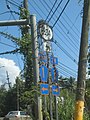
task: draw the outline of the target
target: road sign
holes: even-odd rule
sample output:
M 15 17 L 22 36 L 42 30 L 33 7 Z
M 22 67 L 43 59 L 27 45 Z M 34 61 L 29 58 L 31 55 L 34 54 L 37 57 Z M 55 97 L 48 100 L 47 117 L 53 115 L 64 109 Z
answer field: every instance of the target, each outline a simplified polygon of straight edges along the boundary
M 58 81 L 58 71 L 54 66 L 51 70 L 51 75 L 52 79 L 51 77 L 52 81 L 52 82 L 57 83 Z
M 52 94 L 56 96 L 59 96 L 60 94 L 60 89 L 58 85 L 52 85 Z
M 56 57 L 51 56 L 50 59 L 50 63 L 54 65 L 57 65 L 58 63 L 58 58 Z
M 39 68 L 40 74 L 41 82 L 47 82 L 48 74 L 48 68 L 44 65 L 43 65 Z
M 48 41 L 52 40 L 53 36 L 53 32 L 51 27 L 43 20 L 41 20 L 40 22 L 39 20 L 38 26 L 38 30 L 40 35 L 44 40 Z
M 42 62 L 46 63 L 47 61 L 47 56 L 45 51 L 41 51 L 39 54 L 39 61 Z
M 49 93 L 49 85 L 47 84 L 40 84 L 40 90 L 42 95 L 48 95 Z

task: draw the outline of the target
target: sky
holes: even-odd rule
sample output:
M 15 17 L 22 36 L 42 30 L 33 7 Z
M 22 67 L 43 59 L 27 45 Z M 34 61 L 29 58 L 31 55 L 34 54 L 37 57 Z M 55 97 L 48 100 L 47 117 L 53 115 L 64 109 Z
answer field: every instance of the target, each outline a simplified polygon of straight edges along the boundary
M 57 68 L 59 72 L 59 76 L 71 77 L 70 76 L 77 78 L 78 61 L 80 42 L 81 33 L 82 23 L 82 16 L 83 4 L 83 0 L 79 3 L 78 4 L 79 0 L 70 0 L 67 6 L 57 22 L 56 21 L 59 16 L 68 0 L 63 0 L 59 6 L 58 8 L 58 4 L 60 3 L 60 0 L 32 0 L 28 0 L 28 8 L 31 16 L 33 14 L 35 15 L 37 20 L 37 25 L 40 20 L 46 20 L 47 23 L 51 26 L 55 25 L 53 28 L 53 40 L 56 41 L 56 45 L 53 41 L 52 44 L 52 51 L 54 55 L 54 56 L 58 58 L 59 63 L 57 66 Z M 14 55 L 10 54 L 4 55 L 0 55 L 0 85 L 7 81 L 6 78 L 6 72 L 4 71 L 8 71 L 9 77 L 12 84 L 15 83 L 15 77 L 20 74 L 20 70 L 23 70 L 23 60 L 22 62 L 23 56 L 17 53 L 17 54 Z M 7 2 L 7 0 L 1 0 L 0 1 L 0 21 L 7 20 L 15 20 L 19 19 L 19 16 L 13 12 L 11 14 L 10 10 L 12 11 L 19 12 L 19 8 L 22 2 L 22 0 L 8 0 L 10 2 Z M 0 53 L 13 50 L 18 47 L 18 46 L 9 39 L 6 38 L 0 34 Z M 20 29 L 19 26 L 7 26 L 5 27 L 0 27 L 0 32 L 2 32 L 2 31 L 10 34 L 14 36 L 19 38 L 21 35 Z M 51 9 L 54 4 L 55 4 L 54 8 L 52 10 L 50 14 L 50 11 Z M 9 6 L 10 9 L 8 9 Z M 6 67 L 1 67 L 4 66 Z M 48 15 L 49 13 L 49 17 Z

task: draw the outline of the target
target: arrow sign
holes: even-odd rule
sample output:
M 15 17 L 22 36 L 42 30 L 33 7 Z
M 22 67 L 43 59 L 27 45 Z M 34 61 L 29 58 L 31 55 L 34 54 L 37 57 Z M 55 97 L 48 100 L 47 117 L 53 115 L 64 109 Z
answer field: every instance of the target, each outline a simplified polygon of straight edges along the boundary
M 48 95 L 49 93 L 49 88 L 48 90 L 49 86 L 48 84 L 40 84 L 40 90 L 42 95 Z
M 51 56 L 50 59 L 50 63 L 54 65 L 58 65 L 58 58 L 56 57 Z
M 60 94 L 60 89 L 58 85 L 52 85 L 52 94 L 56 96 L 59 96 Z
M 51 70 L 52 82 L 56 82 L 57 84 L 58 80 L 58 70 L 56 68 L 52 68 Z
M 48 74 L 48 68 L 44 65 L 43 65 L 39 68 L 41 80 L 43 82 L 47 82 Z

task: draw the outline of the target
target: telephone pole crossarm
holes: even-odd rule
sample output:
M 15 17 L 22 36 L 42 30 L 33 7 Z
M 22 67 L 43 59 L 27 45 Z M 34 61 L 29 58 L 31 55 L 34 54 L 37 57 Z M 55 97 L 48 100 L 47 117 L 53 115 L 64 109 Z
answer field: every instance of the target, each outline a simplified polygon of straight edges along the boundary
M 11 26 L 24 25 L 30 25 L 30 20 L 28 19 L 23 19 L 19 20 L 14 20 L 4 21 L 0 21 L 0 26 Z

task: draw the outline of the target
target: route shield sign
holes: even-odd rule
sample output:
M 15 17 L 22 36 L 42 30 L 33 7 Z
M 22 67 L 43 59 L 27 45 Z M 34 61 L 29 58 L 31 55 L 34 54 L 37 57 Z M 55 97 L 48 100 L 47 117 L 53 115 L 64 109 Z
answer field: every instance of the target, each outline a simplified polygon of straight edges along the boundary
M 58 65 L 58 58 L 56 57 L 51 56 L 50 59 L 50 63 L 54 65 Z
M 39 61 L 42 62 L 46 63 L 47 61 L 47 56 L 45 51 L 41 51 L 39 54 Z
M 60 94 L 60 89 L 58 85 L 52 85 L 52 94 L 56 96 L 59 96 Z
M 52 82 L 57 83 L 58 81 L 58 70 L 56 68 L 52 68 L 51 70 L 51 74 L 52 78 L 51 77 L 52 81 Z
M 40 84 L 40 90 L 42 95 L 48 95 L 49 93 L 49 85 L 47 84 Z
M 43 65 L 39 68 L 40 74 L 41 82 L 47 82 L 48 74 L 48 68 L 44 65 Z

